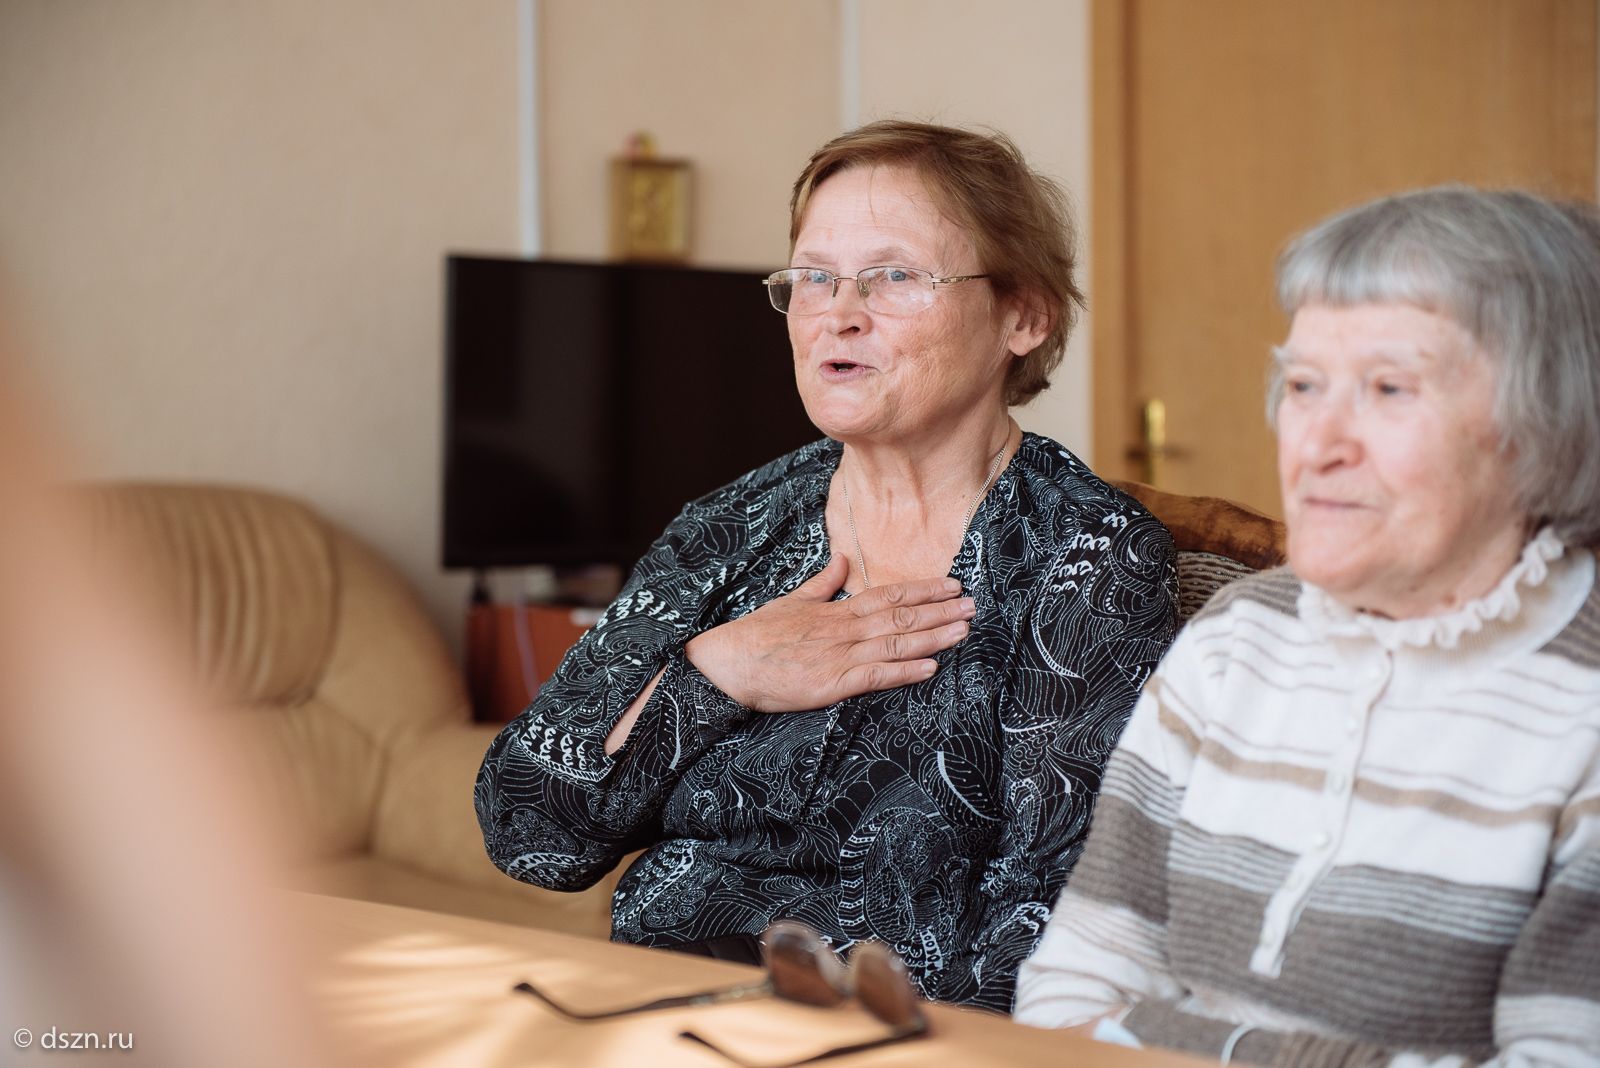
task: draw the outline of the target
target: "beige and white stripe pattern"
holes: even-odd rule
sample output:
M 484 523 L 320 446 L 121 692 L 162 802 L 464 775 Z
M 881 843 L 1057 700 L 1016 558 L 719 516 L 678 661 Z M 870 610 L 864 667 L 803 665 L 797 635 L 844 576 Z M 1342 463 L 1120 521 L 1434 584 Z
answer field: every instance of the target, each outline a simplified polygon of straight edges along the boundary
M 1232 1036 L 1234 1060 L 1302 1064 L 1600 1065 L 1600 603 L 1592 554 L 1567 552 L 1543 532 L 1492 594 L 1451 617 L 1406 621 L 1378 620 L 1346 612 L 1282 568 L 1230 585 L 1184 630 L 1142 696 L 1109 767 L 1085 852 L 1036 953 L 1022 968 L 1015 1016 L 1024 1023 L 1063 1027 L 1129 1009 L 1123 1023 L 1144 1041 L 1217 1055 Z

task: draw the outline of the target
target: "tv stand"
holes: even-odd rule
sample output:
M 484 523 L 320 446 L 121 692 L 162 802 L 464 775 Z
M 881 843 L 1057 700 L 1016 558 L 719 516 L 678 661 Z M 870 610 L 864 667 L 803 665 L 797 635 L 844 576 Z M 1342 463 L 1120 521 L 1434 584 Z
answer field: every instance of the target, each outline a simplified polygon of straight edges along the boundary
M 468 607 L 465 636 L 467 677 L 475 721 L 493 723 L 507 723 L 531 703 L 540 686 L 550 678 L 567 651 L 598 618 L 600 609 L 550 603 L 497 602 L 489 598 L 486 584 L 475 583 L 473 601 Z

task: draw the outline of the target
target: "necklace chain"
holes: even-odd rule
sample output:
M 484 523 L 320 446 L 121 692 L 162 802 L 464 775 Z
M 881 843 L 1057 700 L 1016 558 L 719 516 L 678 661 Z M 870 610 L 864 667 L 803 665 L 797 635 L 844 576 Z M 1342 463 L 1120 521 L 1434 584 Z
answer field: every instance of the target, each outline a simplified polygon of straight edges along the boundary
M 985 479 L 967 507 L 961 526 L 963 539 L 977 508 L 995 477 L 1010 438 L 1009 432 L 1005 441 L 992 459 Z M 873 585 L 870 579 L 856 526 L 847 478 L 841 478 L 841 485 L 847 509 L 847 520 L 855 551 L 856 561 L 860 570 L 864 589 L 870 589 Z

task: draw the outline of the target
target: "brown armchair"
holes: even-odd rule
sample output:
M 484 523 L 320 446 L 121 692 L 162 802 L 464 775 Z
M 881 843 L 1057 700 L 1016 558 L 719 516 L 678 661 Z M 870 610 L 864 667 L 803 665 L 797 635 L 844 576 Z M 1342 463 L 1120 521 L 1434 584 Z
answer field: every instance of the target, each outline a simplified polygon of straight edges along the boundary
M 1177 550 L 1180 620 L 1186 623 L 1221 586 L 1251 573 L 1286 563 L 1286 534 L 1283 522 L 1224 498 L 1175 494 L 1134 481 L 1113 481 L 1115 486 L 1132 495 L 1172 532 Z

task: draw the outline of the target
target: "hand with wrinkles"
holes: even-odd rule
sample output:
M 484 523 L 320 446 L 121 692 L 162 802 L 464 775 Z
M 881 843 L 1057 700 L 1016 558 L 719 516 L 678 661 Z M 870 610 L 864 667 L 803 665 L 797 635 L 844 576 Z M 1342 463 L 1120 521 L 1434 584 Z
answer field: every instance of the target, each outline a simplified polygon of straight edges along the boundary
M 818 574 L 791 592 L 740 618 L 702 633 L 685 645 L 686 656 L 702 674 L 741 705 L 767 713 L 817 709 L 863 693 L 890 689 L 929 678 L 937 668 L 932 655 L 964 639 L 975 611 L 972 599 L 962 597 L 958 580 L 942 577 L 872 588 L 843 601 L 833 600 L 849 570 L 843 556 L 835 556 Z

